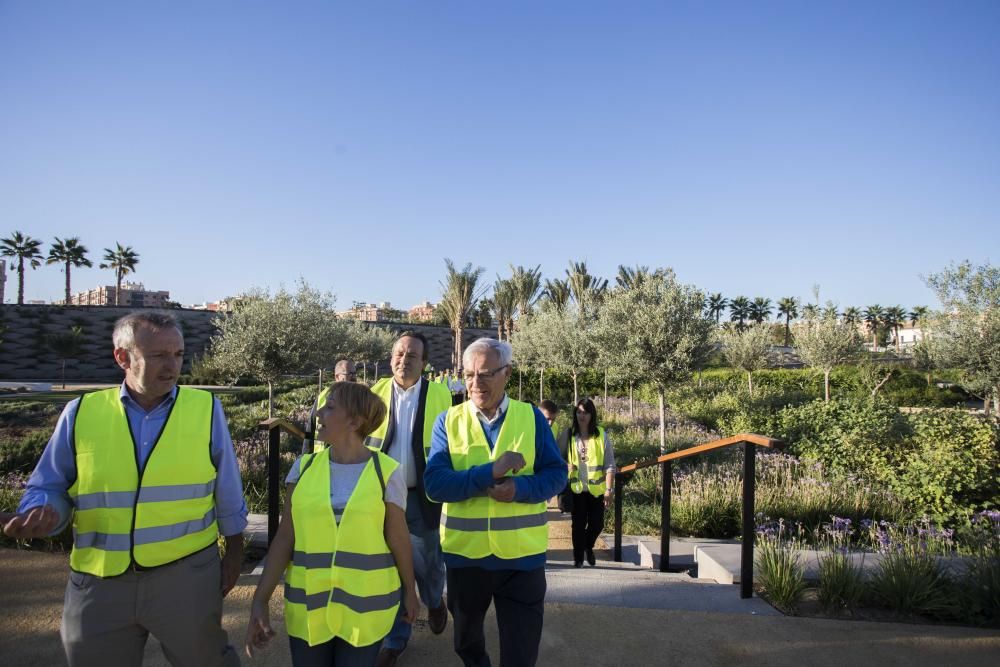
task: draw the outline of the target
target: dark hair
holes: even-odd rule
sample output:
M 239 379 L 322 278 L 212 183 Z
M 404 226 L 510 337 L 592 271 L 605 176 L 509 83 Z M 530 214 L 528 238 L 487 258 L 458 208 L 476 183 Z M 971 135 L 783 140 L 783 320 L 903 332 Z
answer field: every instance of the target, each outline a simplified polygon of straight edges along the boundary
M 396 343 L 403 338 L 408 337 L 414 338 L 422 342 L 423 349 L 422 360 L 427 363 L 430 353 L 428 339 L 421 333 L 411 330 L 406 330 L 399 334 L 396 340 Z
M 539 408 L 540 408 L 549 412 L 555 414 L 559 412 L 559 407 L 554 401 L 547 399 L 543 399 L 539 404 Z
M 571 434 L 575 435 L 579 435 L 579 427 L 577 417 L 577 410 L 582 406 L 586 412 L 590 414 L 589 434 L 592 435 L 596 434 L 599 425 L 597 412 L 594 403 L 588 398 L 582 398 L 577 402 L 573 411 Z

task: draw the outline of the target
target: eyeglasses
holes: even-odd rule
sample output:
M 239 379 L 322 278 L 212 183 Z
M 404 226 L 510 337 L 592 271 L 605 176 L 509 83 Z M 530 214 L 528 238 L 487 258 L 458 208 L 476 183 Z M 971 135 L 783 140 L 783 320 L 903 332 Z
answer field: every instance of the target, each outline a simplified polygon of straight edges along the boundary
M 463 376 L 466 383 L 470 383 L 474 380 L 481 382 L 492 379 L 498 374 L 510 365 L 505 365 L 490 371 L 481 371 L 478 373 L 464 373 Z

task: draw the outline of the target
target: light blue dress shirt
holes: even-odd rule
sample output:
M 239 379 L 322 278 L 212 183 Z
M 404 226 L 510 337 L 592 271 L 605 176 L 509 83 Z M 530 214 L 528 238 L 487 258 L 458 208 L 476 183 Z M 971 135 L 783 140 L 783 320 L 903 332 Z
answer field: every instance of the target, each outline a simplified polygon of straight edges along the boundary
M 26 489 L 18 508 L 19 513 L 48 504 L 59 513 L 60 522 L 51 535 L 60 534 L 72 517 L 73 504 L 67 492 L 77 478 L 76 464 L 72 446 L 72 435 L 80 398 L 68 402 L 60 417 L 52 435 L 28 481 Z M 216 518 L 221 535 L 230 536 L 242 533 L 247 524 L 247 509 L 243 495 L 243 487 L 231 437 L 221 404 L 215 398 L 213 409 L 210 455 L 217 472 L 215 495 Z M 177 394 L 177 387 L 158 405 L 148 412 L 132 398 L 123 381 L 120 394 L 134 439 L 139 466 L 144 466 L 165 423 Z

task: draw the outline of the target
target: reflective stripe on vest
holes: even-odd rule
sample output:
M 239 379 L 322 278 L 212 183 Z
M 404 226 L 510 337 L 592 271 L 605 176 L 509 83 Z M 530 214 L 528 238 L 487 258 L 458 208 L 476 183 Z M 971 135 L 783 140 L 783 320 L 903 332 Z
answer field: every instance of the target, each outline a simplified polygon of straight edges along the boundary
M 604 463 L 604 431 L 602 427 L 598 427 L 596 435 L 591 435 L 587 440 L 588 492 L 595 497 L 603 496 L 607 488 L 606 483 L 606 469 Z M 572 492 L 579 494 L 584 492 L 584 486 L 579 477 L 579 467 L 580 463 L 578 445 L 575 437 L 570 433 L 570 444 L 568 448 L 568 462 L 575 467 L 569 472 L 569 482 Z
M 210 451 L 213 398 L 209 392 L 187 388 L 178 388 L 174 404 L 143 470 L 139 470 L 128 419 L 117 387 L 82 396 L 74 426 L 74 453 L 78 477 L 68 492 L 75 508 L 73 520 L 74 545 L 71 555 L 71 568 L 105 578 L 123 573 L 134 560 L 139 566 L 154 567 L 172 562 L 212 545 L 218 537 L 214 498 L 216 475 Z
M 295 536 L 293 556 L 286 573 L 285 595 L 285 623 L 289 634 L 304 640 L 312 646 L 340 637 L 354 646 L 366 646 L 387 635 L 395 620 L 401 599 L 401 585 L 395 563 L 384 537 L 385 505 L 373 460 L 366 465 L 348 501 L 339 524 L 335 522 L 330 500 L 330 473 L 329 448 L 319 453 L 305 456 L 300 462 L 300 470 L 304 470 L 292 494 L 292 518 Z M 384 479 L 388 479 L 399 464 L 384 454 L 373 452 L 373 457 L 378 457 Z
M 433 382 L 428 382 L 424 413 L 423 432 L 423 444 L 425 463 L 429 456 L 434 424 L 440 414 L 448 410 L 452 405 L 452 395 L 445 385 Z M 386 417 L 376 430 L 369 437 L 366 444 L 375 449 L 379 449 L 388 431 L 389 420 L 392 416 L 392 398 L 393 378 L 384 378 L 375 384 L 371 389 L 383 402 L 387 407 Z
M 491 555 L 504 559 L 513 559 L 544 553 L 548 544 L 546 503 L 497 502 L 487 496 L 477 496 L 461 502 L 443 504 L 441 534 L 443 551 L 472 559 L 484 558 Z M 506 451 L 520 452 L 525 460 L 525 467 L 516 475 L 533 475 L 536 448 L 534 410 L 529 404 L 510 400 L 496 443 L 491 451 L 482 426 L 470 401 L 449 409 L 445 422 L 453 468 L 458 471 L 493 462 Z

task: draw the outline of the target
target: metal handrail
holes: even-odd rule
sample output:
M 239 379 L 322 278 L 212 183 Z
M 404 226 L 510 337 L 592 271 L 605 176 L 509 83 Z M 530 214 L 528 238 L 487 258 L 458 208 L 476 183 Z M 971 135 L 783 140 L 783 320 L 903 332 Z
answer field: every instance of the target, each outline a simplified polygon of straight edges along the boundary
M 258 427 L 262 430 L 267 430 L 269 435 L 268 458 L 268 545 L 272 541 L 278 529 L 280 513 L 280 439 L 282 430 L 301 439 L 305 439 L 305 433 L 293 423 L 281 418 L 270 418 L 259 422 Z
M 784 446 L 780 440 L 755 434 L 744 433 L 662 455 L 657 458 L 631 464 L 617 470 L 614 479 L 615 525 L 614 557 L 617 562 L 622 561 L 622 490 L 627 477 L 637 470 L 659 464 L 662 468 L 660 572 L 666 572 L 669 568 L 669 550 L 672 461 L 726 447 L 743 445 L 744 451 L 743 502 L 741 557 L 741 598 L 748 598 L 752 596 L 754 532 L 755 454 L 757 446 L 779 449 Z

